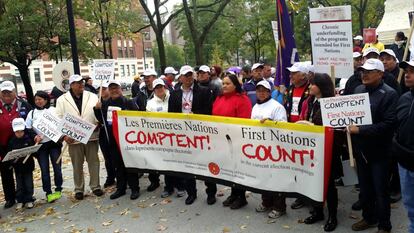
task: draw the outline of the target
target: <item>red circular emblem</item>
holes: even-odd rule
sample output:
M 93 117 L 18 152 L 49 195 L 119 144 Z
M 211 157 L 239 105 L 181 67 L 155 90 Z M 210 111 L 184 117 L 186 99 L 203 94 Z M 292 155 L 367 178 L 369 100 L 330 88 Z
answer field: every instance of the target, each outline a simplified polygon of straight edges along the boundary
M 220 172 L 220 168 L 216 163 L 212 162 L 210 162 L 208 166 L 210 172 L 214 175 L 218 175 Z

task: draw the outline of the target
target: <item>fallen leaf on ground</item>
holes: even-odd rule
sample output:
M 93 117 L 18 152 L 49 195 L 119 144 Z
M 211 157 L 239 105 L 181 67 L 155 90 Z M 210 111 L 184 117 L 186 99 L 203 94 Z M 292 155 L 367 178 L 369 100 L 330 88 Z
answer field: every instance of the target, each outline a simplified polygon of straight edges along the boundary
M 157 227 L 157 231 L 163 231 L 167 229 L 167 227 L 163 225 L 158 225 Z
M 180 211 L 180 213 L 184 213 L 187 212 L 187 209 L 184 209 Z
M 138 205 L 139 208 L 146 208 L 147 206 L 147 205 L 140 203 Z
M 247 225 L 244 225 L 240 226 L 240 229 L 243 230 L 247 229 Z
M 291 227 L 287 225 L 286 225 L 281 226 L 285 229 L 290 229 Z
M 269 219 L 268 221 L 267 219 L 267 224 L 271 224 L 276 222 L 276 220 L 274 219 Z
M 140 217 L 141 216 L 137 213 L 136 213 L 132 215 L 132 218 L 136 219 Z
M 304 221 L 303 219 L 299 219 L 298 222 L 299 223 L 301 224 L 305 222 Z
M 55 213 L 55 209 L 53 207 L 49 207 L 45 210 L 44 214 L 48 216 L 54 214 Z
M 167 222 L 168 220 L 164 218 L 160 218 L 159 221 L 163 222 Z
M 108 226 L 112 225 L 113 220 L 108 220 L 110 221 L 106 221 L 102 223 L 102 226 Z
M 90 227 L 88 228 L 87 229 L 87 233 L 94 233 L 95 231 L 95 229 Z
M 156 204 L 158 203 L 153 203 L 148 206 L 152 207 L 158 205 Z
M 225 233 L 226 233 L 230 232 L 230 228 L 226 227 L 224 227 L 222 232 Z
M 27 228 L 25 227 L 18 227 L 14 230 L 17 232 L 26 232 L 27 230 Z
M 160 203 L 161 205 L 165 205 L 171 203 L 172 201 L 172 200 L 167 198 L 167 199 L 162 200 Z
M 129 212 L 130 214 L 130 212 L 129 208 L 127 208 L 122 211 L 120 213 L 121 216 L 127 215 Z

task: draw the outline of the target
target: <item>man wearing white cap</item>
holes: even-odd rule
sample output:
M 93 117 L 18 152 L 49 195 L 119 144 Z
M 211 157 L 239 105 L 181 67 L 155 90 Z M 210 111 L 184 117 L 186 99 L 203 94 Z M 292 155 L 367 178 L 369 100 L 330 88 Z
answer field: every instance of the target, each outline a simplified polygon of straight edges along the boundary
M 396 123 L 396 110 L 398 95 L 396 91 L 383 82 L 384 65 L 377 59 L 368 59 L 360 69 L 362 72 L 362 84 L 355 89 L 355 94 L 365 93 L 369 93 L 369 99 L 373 124 L 359 126 L 353 125 L 349 126 L 347 130 L 352 134 L 353 152 L 355 156 L 360 186 L 360 200 L 362 207 L 362 215 L 363 219 L 352 225 L 352 230 L 359 231 L 378 226 L 378 232 L 387 233 L 391 231 L 390 212 L 390 203 L 388 191 L 388 185 L 389 178 L 388 171 L 390 151 Z
M 197 72 L 197 82 L 199 85 L 204 87 L 210 90 L 212 94 L 212 102 L 214 102 L 215 98 L 220 94 L 221 90 L 221 86 L 216 83 L 212 82 L 211 78 L 210 80 L 210 76 L 211 70 L 210 72 L 210 67 L 205 65 L 201 65 L 203 66 L 200 66 Z
M 353 52 L 357 52 L 361 53 L 362 51 L 362 47 L 363 37 L 360 35 L 358 35 L 353 38 L 354 42 Z
M 405 71 L 405 82 L 410 91 L 402 95 L 398 101 L 397 114 L 398 128 L 394 142 L 393 151 L 399 163 L 399 170 L 403 202 L 408 213 L 409 221 L 410 219 L 409 233 L 414 233 L 414 136 L 414 113 L 413 109 L 414 103 L 414 59 L 409 62 L 401 62 L 399 66 Z
M 69 146 L 69 155 L 70 155 L 73 168 L 73 173 L 75 189 L 75 199 L 82 200 L 84 196 L 84 176 L 83 167 L 85 159 L 86 159 L 90 176 L 90 181 L 89 185 L 91 189 L 96 196 L 102 196 L 103 192 L 100 185 L 99 169 L 100 163 L 98 156 L 98 128 L 96 128 L 86 145 L 76 141 L 68 136 L 64 136 L 64 140 Z M 94 113 L 93 108 L 98 101 L 98 96 L 90 92 L 84 90 L 84 86 L 85 84 L 83 78 L 79 75 L 70 75 L 69 82 L 70 88 L 68 92 L 58 98 L 56 104 L 56 113 L 59 118 L 62 118 L 67 112 L 82 119 L 92 124 L 97 125 L 98 123 Z
M 263 64 L 259 63 L 255 63 L 251 68 L 251 79 L 243 84 L 243 90 L 245 91 L 249 98 L 253 107 L 256 103 L 256 86 L 260 81 L 264 80 L 262 73 L 264 66 Z M 272 86 L 270 87 L 273 87 L 273 83 L 268 83 Z
M 146 99 L 147 100 L 152 98 L 153 96 L 153 90 L 152 83 L 157 77 L 157 73 L 155 70 L 151 69 L 146 69 L 141 76 L 143 76 L 144 81 L 145 85 L 141 88 L 141 92 L 145 95 Z
M 108 147 L 111 160 L 115 169 L 116 185 L 117 189 L 110 197 L 110 199 L 116 199 L 126 194 L 127 183 L 131 190 L 130 200 L 136 200 L 139 196 L 139 181 L 138 172 L 126 168 L 114 136 L 112 128 L 112 117 L 113 111 L 122 110 L 139 110 L 134 103 L 123 96 L 120 82 L 116 80 L 110 80 L 108 86 L 110 97 L 107 101 L 97 103 L 94 108 L 94 112 L 96 117 L 101 124 L 106 126 L 109 138 L 109 143 Z
M 0 90 L 1 92 L 0 99 L 0 156 L 2 159 L 6 155 L 7 147 L 9 141 L 14 134 L 12 127 L 12 123 L 13 119 L 18 118 L 26 118 L 29 112 L 32 108 L 27 102 L 21 99 L 16 97 L 15 86 L 11 81 L 5 81 L 0 84 Z M 13 171 L 10 167 L 12 163 L 9 161 L 5 162 L 0 162 L 0 168 L 3 190 L 5 197 L 6 202 L 4 207 L 8 208 L 12 207 L 15 203 L 16 195 L 15 184 L 13 175 Z
M 400 72 L 400 68 L 398 67 L 399 61 L 394 51 L 390 49 L 384 49 L 380 54 L 380 59 L 383 63 L 384 65 L 385 71 L 393 76 L 395 80 L 397 80 Z M 402 94 L 410 90 L 406 87 L 405 84 L 404 78 L 403 77 L 400 83 L 401 91 Z
M 198 114 L 211 115 L 212 109 L 211 96 L 211 92 L 207 89 L 198 85 L 194 82 L 194 71 L 191 66 L 185 65 L 180 68 L 181 82 L 182 84 L 180 88 L 171 92 L 168 104 L 168 112 L 183 113 L 193 113 Z M 188 196 L 185 202 L 187 205 L 191 205 L 195 200 L 197 196 L 196 182 L 194 178 L 187 178 L 185 182 L 186 189 Z M 217 191 L 214 183 L 207 183 L 208 203 L 214 204 L 215 200 L 215 192 Z M 176 178 L 176 182 L 181 182 L 179 178 Z
M 178 73 L 173 67 L 166 67 L 164 71 L 165 78 L 163 79 L 166 85 L 170 92 L 171 91 L 173 90 L 173 83 L 175 79 L 175 75 L 179 74 Z
M 345 84 L 345 88 L 343 90 L 342 94 L 344 95 L 348 95 L 353 94 L 354 91 L 357 86 L 361 85 L 362 82 L 360 76 L 360 71 L 357 69 L 362 66 L 364 62 L 363 59 L 362 54 L 358 52 L 354 52 L 353 55 L 353 62 L 354 74 L 346 80 Z

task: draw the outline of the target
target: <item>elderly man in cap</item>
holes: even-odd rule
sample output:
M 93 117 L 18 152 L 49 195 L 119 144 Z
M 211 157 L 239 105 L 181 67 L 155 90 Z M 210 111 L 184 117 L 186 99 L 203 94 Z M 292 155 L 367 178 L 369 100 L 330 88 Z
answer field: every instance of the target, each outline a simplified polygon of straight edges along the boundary
M 259 63 L 255 63 L 251 68 L 251 79 L 245 83 L 244 83 L 242 88 L 245 91 L 249 98 L 253 106 L 255 105 L 257 101 L 256 96 L 256 86 L 260 81 L 264 80 L 262 73 L 264 66 L 263 64 Z M 273 88 L 274 84 L 269 82 L 270 86 Z
M 14 134 L 12 127 L 12 123 L 13 119 L 18 118 L 26 118 L 28 113 L 32 108 L 27 102 L 21 99 L 16 97 L 15 85 L 10 81 L 5 81 L 0 84 L 0 89 L 1 93 L 0 98 L 0 132 L 1 130 L 0 139 L 0 156 L 2 159 L 6 155 L 7 147 L 9 141 Z M 12 164 L 11 160 L 6 162 L 0 162 L 0 169 L 3 189 L 5 197 L 6 202 L 4 206 L 6 208 L 12 207 L 15 203 L 16 195 L 15 184 L 13 174 L 13 170 L 10 168 Z
M 84 196 L 84 176 L 83 167 L 85 159 L 86 159 L 90 176 L 90 181 L 89 185 L 95 196 L 102 196 L 103 192 L 100 185 L 99 174 L 100 163 L 98 156 L 98 130 L 94 131 L 87 144 L 83 144 L 74 140 L 74 139 L 68 136 L 64 136 L 64 140 L 69 146 L 69 155 L 70 155 L 73 168 L 73 173 L 75 189 L 75 198 L 78 200 L 82 200 Z M 76 74 L 69 77 L 69 82 L 70 88 L 68 92 L 58 98 L 56 105 L 56 113 L 59 118 L 62 118 L 67 112 L 82 119 L 92 124 L 97 125 L 98 123 L 94 113 L 93 108 L 98 101 L 97 95 L 84 90 L 85 82 L 81 76 Z
M 398 127 L 396 137 L 394 141 L 393 152 L 396 156 L 399 163 L 399 168 L 402 196 L 404 204 L 408 213 L 409 221 L 410 219 L 409 233 L 414 233 L 414 136 L 414 112 L 413 108 L 414 104 L 414 59 L 409 62 L 404 62 L 400 63 L 400 67 L 404 69 L 405 75 L 405 82 L 410 91 L 402 95 L 398 101 L 397 112 L 397 117 Z
M 397 80 L 400 72 L 400 68 L 398 66 L 399 61 L 394 51 L 390 49 L 384 49 L 380 54 L 380 59 L 383 63 L 384 65 L 385 71 L 393 76 L 396 81 Z M 404 78 L 403 77 L 400 83 L 401 91 L 402 94 L 410 90 L 406 87 Z
M 109 138 L 108 152 L 110 157 L 113 162 L 117 184 L 116 185 L 117 189 L 110 197 L 110 199 L 116 199 L 126 194 L 127 183 L 131 189 L 130 199 L 135 201 L 139 196 L 139 181 L 138 172 L 127 168 L 124 163 L 113 133 L 112 126 L 112 117 L 113 111 L 122 110 L 138 110 L 135 104 L 130 100 L 123 96 L 120 82 L 116 80 L 110 80 L 108 86 L 110 97 L 107 101 L 97 103 L 94 108 L 94 112 L 96 117 L 100 123 L 106 126 Z
M 180 68 L 181 82 L 182 84 L 180 88 L 171 92 L 168 104 L 168 112 L 183 113 L 191 113 L 200 114 L 211 115 L 212 109 L 211 96 L 211 92 L 207 89 L 198 85 L 194 79 L 194 69 L 190 66 L 186 65 Z M 197 197 L 196 182 L 194 178 L 189 178 L 185 180 L 185 185 L 188 196 L 185 202 L 187 205 L 191 205 Z M 214 204 L 216 200 L 215 199 L 215 194 L 217 190 L 215 184 L 206 182 L 207 187 L 206 191 L 208 195 L 208 204 Z M 176 177 L 176 183 L 181 181 Z
M 212 82 L 212 81 L 210 78 L 210 67 L 206 66 L 207 65 L 204 65 L 200 66 L 197 72 L 197 81 L 199 85 L 204 87 L 210 90 L 212 94 L 212 101 L 213 103 L 215 99 L 221 92 L 221 86 L 216 83 Z
M 175 77 L 178 73 L 173 67 L 166 67 L 164 71 L 165 78 L 163 80 L 165 84 L 169 91 L 172 91 L 174 87 L 173 84 Z
M 353 52 L 357 52 L 361 53 L 362 51 L 362 47 L 363 37 L 360 35 L 358 35 L 353 38 L 354 43 Z
M 157 73 L 155 70 L 149 69 L 147 70 L 145 70 L 142 75 L 145 85 L 140 89 L 143 94 L 145 95 L 146 99 L 147 100 L 152 98 L 153 96 L 153 90 L 152 83 L 157 77 Z
M 362 72 L 362 84 L 355 89 L 355 94 L 365 93 L 369 93 L 369 99 L 373 124 L 360 126 L 352 125 L 346 129 L 351 133 L 353 140 L 353 149 L 357 165 L 360 187 L 360 200 L 362 207 L 362 215 L 363 219 L 352 225 L 352 230 L 357 231 L 362 231 L 372 227 L 378 226 L 378 233 L 387 233 L 391 231 L 390 212 L 390 199 L 388 191 L 390 150 L 396 122 L 396 110 L 398 95 L 396 91 L 383 82 L 384 65 L 379 59 L 368 59 L 360 69 Z

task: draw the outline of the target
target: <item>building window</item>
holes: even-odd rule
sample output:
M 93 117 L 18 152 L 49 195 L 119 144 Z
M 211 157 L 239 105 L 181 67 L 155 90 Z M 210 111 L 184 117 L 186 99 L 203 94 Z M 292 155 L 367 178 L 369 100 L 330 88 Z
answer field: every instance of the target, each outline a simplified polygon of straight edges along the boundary
M 23 82 L 22 81 L 19 70 L 17 69 L 16 68 L 14 73 L 16 74 L 14 74 L 16 78 L 16 82 L 19 83 Z
M 122 47 L 118 47 L 118 56 L 119 58 L 123 58 L 123 52 Z
M 135 48 L 134 47 L 130 47 L 129 50 L 129 57 L 131 58 L 136 57 L 135 54 Z
M 126 65 L 127 71 L 127 77 L 131 76 L 130 75 L 130 66 L 128 65 Z
M 132 76 L 135 76 L 136 74 L 136 69 L 135 65 L 131 65 L 131 68 Z
M 146 48 L 145 51 L 145 56 L 148 57 L 152 57 L 152 49 L 150 48 Z
M 121 76 L 120 74 L 121 77 L 125 77 L 125 69 L 124 65 L 120 65 Z
M 34 74 L 35 82 L 41 82 L 40 68 L 34 68 Z

